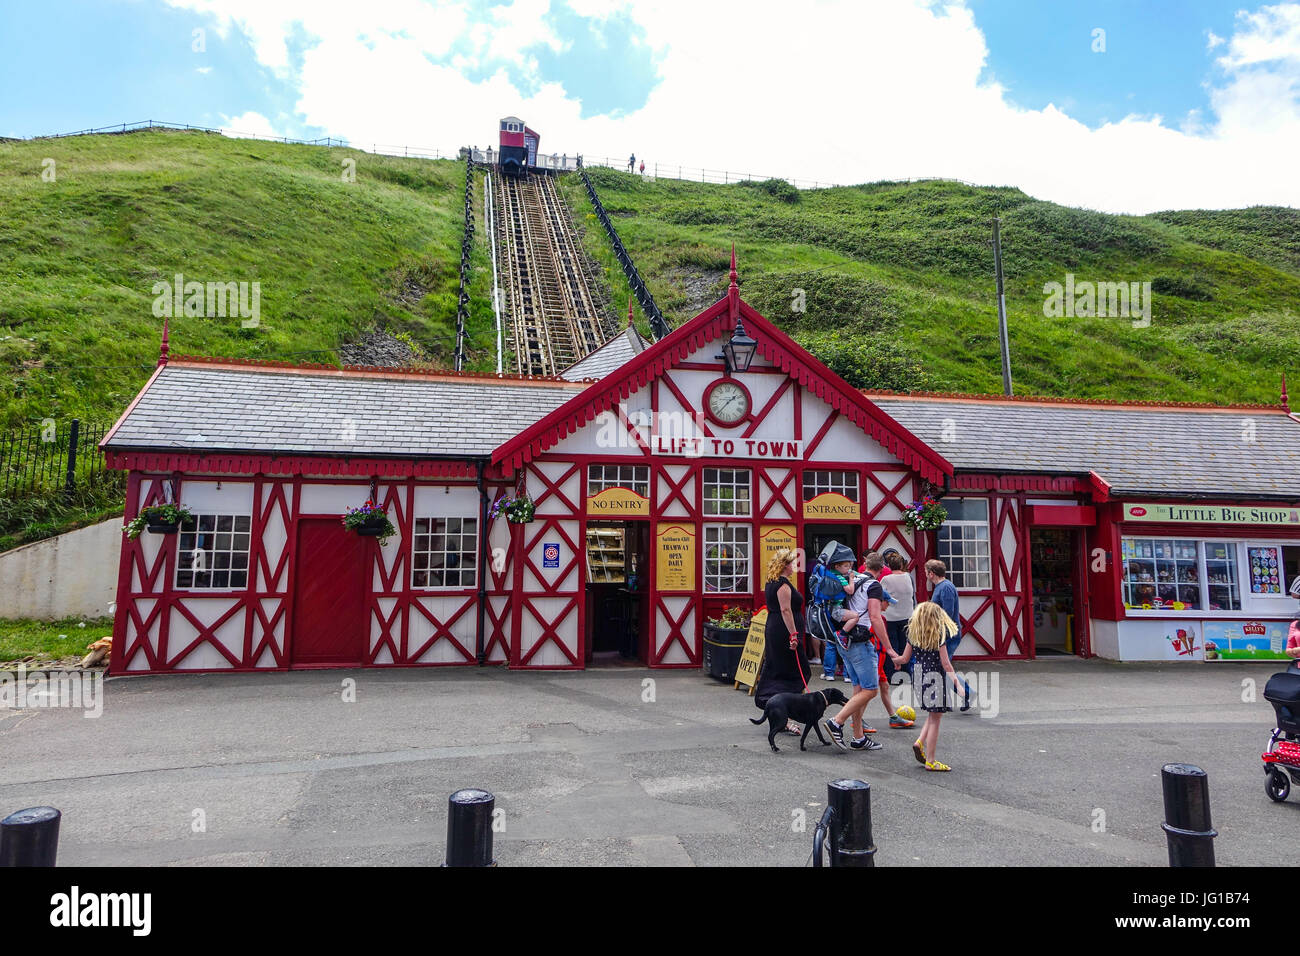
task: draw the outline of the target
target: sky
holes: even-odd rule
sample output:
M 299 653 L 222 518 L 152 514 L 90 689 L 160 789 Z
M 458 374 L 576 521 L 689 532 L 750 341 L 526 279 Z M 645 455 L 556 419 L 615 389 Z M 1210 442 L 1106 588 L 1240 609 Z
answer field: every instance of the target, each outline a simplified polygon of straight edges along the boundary
M 517 114 L 541 134 L 544 152 L 640 158 L 665 168 L 696 167 L 841 184 L 939 176 L 987 185 L 1012 185 L 1050 201 L 1113 212 L 1300 204 L 1300 1 L 1265 4 L 1190 0 L 804 0 L 800 2 L 693 0 L 513 0 L 497 3 L 412 0 L 92 0 L 30 4 L 0 0 L 0 135 L 22 137 L 150 119 L 305 139 L 336 136 L 366 148 L 379 144 L 444 150 L 494 143 L 499 117 Z

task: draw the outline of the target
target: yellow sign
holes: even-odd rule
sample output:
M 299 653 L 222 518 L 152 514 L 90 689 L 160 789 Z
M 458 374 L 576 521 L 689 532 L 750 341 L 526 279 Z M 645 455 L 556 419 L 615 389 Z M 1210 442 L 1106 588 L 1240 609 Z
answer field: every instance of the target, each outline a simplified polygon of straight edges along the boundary
M 760 561 L 758 569 L 761 578 L 765 579 L 770 564 L 777 552 L 783 549 L 797 549 L 796 527 L 792 524 L 760 525 L 759 536 L 759 549 Z M 796 575 L 793 583 L 798 584 Z
M 1192 506 L 1160 504 L 1124 504 L 1123 509 L 1123 520 L 1180 523 L 1268 524 L 1275 525 L 1300 525 L 1300 509 L 1283 506 L 1224 506 L 1199 504 Z
M 860 520 L 860 503 L 852 501 L 843 495 L 833 492 L 824 492 L 804 503 L 803 514 L 805 519 L 835 520 Z
M 696 530 L 691 526 L 664 521 L 658 525 L 656 533 L 656 574 L 655 589 L 662 592 L 691 591 L 696 590 Z
M 629 489 L 620 487 L 611 487 L 587 498 L 587 512 L 594 515 L 629 516 L 648 516 L 650 511 L 648 498 L 644 497 Z
M 745 646 L 735 674 L 735 684 L 737 688 L 742 684 L 750 688 L 751 695 L 759 679 L 765 644 L 765 627 L 769 611 L 765 608 L 756 613 L 752 618 Z

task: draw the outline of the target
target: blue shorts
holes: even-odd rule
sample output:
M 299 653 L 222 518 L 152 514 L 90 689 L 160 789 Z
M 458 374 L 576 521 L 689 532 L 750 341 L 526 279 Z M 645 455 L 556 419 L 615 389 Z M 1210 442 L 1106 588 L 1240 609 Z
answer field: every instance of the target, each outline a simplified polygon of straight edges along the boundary
M 852 643 L 847 651 L 841 650 L 844 670 L 853 685 L 862 689 L 875 690 L 879 685 L 877 651 L 872 641 L 857 641 Z

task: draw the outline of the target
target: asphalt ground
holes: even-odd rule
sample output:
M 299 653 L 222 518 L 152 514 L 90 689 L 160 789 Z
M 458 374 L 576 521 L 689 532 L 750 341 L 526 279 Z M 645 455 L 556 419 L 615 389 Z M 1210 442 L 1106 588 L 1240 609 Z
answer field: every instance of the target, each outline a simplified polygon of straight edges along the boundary
M 104 682 L 102 716 L 90 719 L 74 708 L 0 708 L 0 812 L 49 804 L 63 811 L 59 865 L 430 865 L 444 859 L 447 795 L 466 786 L 490 790 L 500 811 L 494 853 L 500 865 L 805 865 L 830 780 L 853 777 L 870 782 L 878 865 L 1167 865 L 1159 772 L 1163 763 L 1193 763 L 1208 771 L 1219 865 L 1300 865 L 1300 789 L 1283 805 L 1266 798 L 1260 757 L 1274 720 L 1262 686 L 1280 664 L 1132 664 L 1064 659 L 987 664 L 980 669 L 985 714 L 943 718 L 938 755 L 953 772 L 926 773 L 909 748 L 916 731 L 888 730 L 878 701 L 867 710 L 884 750 L 850 754 L 781 734 L 772 754 L 750 698 L 697 672 L 621 668 L 580 672 L 509 672 L 502 669 L 411 669 L 113 678 Z

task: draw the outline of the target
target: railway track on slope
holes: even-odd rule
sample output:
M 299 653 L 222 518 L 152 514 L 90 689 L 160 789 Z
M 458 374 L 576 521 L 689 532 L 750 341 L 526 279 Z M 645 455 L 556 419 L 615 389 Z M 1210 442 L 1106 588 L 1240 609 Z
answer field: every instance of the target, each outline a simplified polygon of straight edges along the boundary
M 550 176 L 536 175 L 522 179 L 494 176 L 499 258 L 510 316 L 507 345 L 513 357 L 513 371 L 522 374 L 554 376 L 604 343 L 603 317 L 594 304 L 582 260 L 582 252 L 567 211 Z

